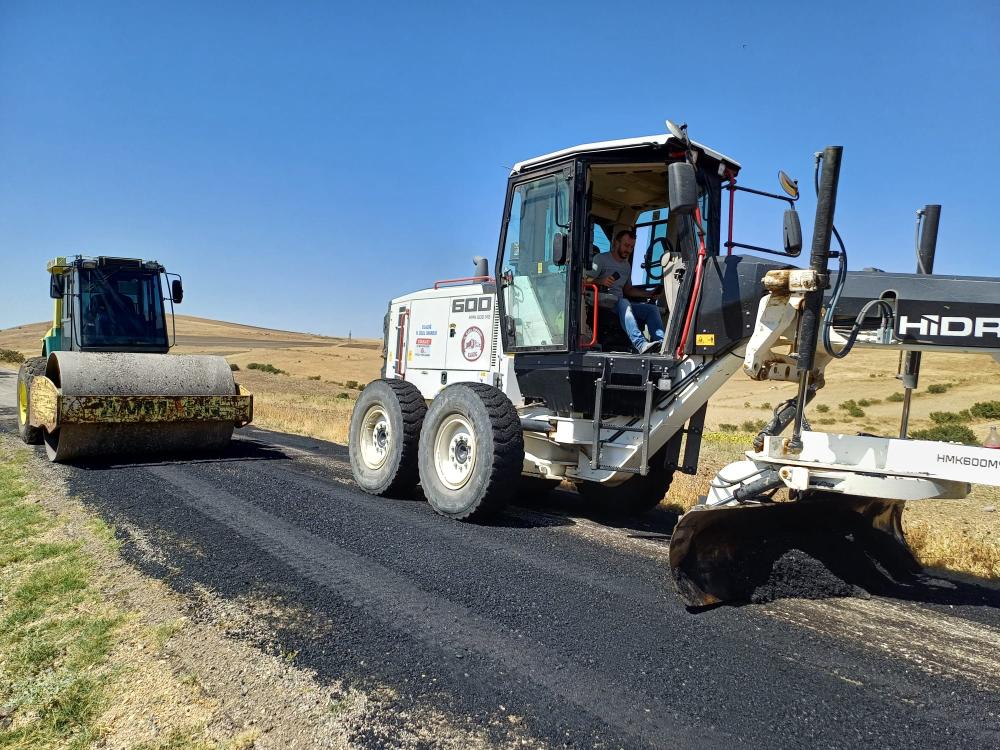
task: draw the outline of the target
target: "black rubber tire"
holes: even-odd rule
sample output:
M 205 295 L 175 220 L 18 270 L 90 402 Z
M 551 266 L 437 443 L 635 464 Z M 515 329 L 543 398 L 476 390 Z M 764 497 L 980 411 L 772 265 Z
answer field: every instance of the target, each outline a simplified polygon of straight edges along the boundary
M 22 396 L 22 385 L 24 389 L 25 406 L 30 410 L 30 391 L 33 378 L 45 373 L 47 358 L 43 357 L 29 358 L 19 367 L 16 396 L 18 400 L 17 415 L 18 433 L 24 443 L 31 445 L 37 445 L 43 443 L 43 433 L 42 428 L 31 427 L 26 418 L 22 420 L 21 400 Z
M 356 401 L 351 419 L 348 446 L 353 475 L 357 484 L 365 491 L 375 495 L 401 497 L 411 495 L 419 482 L 418 461 L 418 448 L 421 428 L 427 409 L 423 396 L 412 383 L 396 379 L 381 379 L 369 383 Z M 361 432 L 365 416 L 371 407 L 380 405 L 388 419 L 391 434 L 399 438 L 390 443 L 389 453 L 382 465 L 373 470 L 361 457 Z
M 508 397 L 495 387 L 477 383 L 459 383 L 446 387 L 432 402 L 427 413 L 420 439 L 419 461 L 420 479 L 425 496 L 435 511 L 444 516 L 458 520 L 481 521 L 495 514 L 505 506 L 520 486 L 517 480 L 523 470 L 524 444 L 520 418 Z M 466 483 L 458 489 L 450 489 L 442 482 L 434 461 L 435 443 L 439 430 L 450 416 L 461 415 L 470 425 L 475 441 L 474 463 Z
M 667 494 L 673 478 L 673 471 L 663 467 L 663 455 L 659 454 L 650 459 L 650 470 L 646 476 L 636 475 L 617 486 L 607 486 L 594 482 L 577 482 L 576 487 L 581 497 L 599 512 L 605 515 L 617 517 L 632 517 L 642 515 L 656 508 Z

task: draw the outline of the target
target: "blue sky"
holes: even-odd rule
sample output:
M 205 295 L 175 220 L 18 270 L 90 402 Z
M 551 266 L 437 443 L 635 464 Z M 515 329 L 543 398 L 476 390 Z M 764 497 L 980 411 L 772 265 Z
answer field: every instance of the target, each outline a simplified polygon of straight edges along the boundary
M 835 142 L 845 147 L 837 222 L 855 265 L 912 271 L 914 210 L 926 203 L 944 204 L 936 272 L 1000 276 L 994 186 L 999 154 L 995 124 L 1000 118 L 1000 7 L 990 2 L 827 3 L 822 13 L 807 3 L 522 3 L 98 2 L 1 2 L 0 7 L 0 329 L 49 316 L 44 260 L 59 254 L 116 254 L 158 259 L 185 277 L 186 314 L 326 334 L 379 335 L 386 302 L 395 295 L 470 272 L 472 255 L 495 256 L 507 168 L 516 161 L 577 143 L 662 132 L 664 117 L 689 122 L 692 136 L 742 162 L 741 183 L 773 190 L 778 167 L 810 184 L 813 152 Z M 779 242 L 780 210 L 745 200 L 737 216 L 737 239 Z M 814 206 L 809 189 L 800 204 L 808 248 Z

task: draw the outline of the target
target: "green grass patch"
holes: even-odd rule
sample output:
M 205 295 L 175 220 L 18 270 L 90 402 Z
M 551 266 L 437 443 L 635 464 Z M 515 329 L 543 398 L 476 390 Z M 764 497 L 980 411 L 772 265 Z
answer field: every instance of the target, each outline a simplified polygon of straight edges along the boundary
M 247 365 L 248 370 L 249 369 L 271 374 L 287 374 L 287 372 L 268 363 L 260 363 L 252 362 Z
M 1000 401 L 987 401 L 985 402 L 977 402 L 969 409 L 970 415 L 978 419 L 1000 419 Z
M 25 478 L 25 452 L 16 452 L 0 464 L 0 706 L 11 719 L 0 731 L 0 748 L 37 748 L 86 747 L 98 739 L 96 722 L 107 703 L 106 684 L 110 671 L 105 664 L 114 645 L 121 615 L 103 601 L 95 582 L 95 561 L 76 543 L 51 541 L 45 537 L 58 523 L 48 512 L 28 499 L 31 488 Z
M 967 426 L 956 423 L 948 423 L 946 424 L 939 424 L 927 429 L 912 431 L 909 436 L 913 439 L 963 443 L 969 445 L 978 445 L 979 441 L 974 433 Z
M 845 411 L 850 416 L 856 418 L 860 418 L 865 416 L 865 412 L 855 400 L 852 399 L 839 404 L 839 408 Z

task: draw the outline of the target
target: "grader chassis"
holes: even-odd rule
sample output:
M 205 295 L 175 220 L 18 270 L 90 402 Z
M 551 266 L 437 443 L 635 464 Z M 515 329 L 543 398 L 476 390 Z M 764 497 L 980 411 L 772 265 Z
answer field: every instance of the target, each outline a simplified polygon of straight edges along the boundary
M 435 511 L 450 518 L 479 521 L 503 507 L 526 482 L 541 490 L 568 479 L 585 498 L 622 513 L 642 512 L 660 503 L 675 471 L 696 472 L 707 402 L 740 366 L 754 379 L 797 382 L 798 397 L 781 405 L 746 457 L 718 473 L 707 498 L 679 521 L 671 542 L 671 568 L 685 602 L 697 606 L 744 597 L 752 583 L 742 575 L 748 554 L 773 554 L 777 537 L 794 545 L 808 535 L 882 548 L 879 557 L 912 566 L 899 523 L 904 502 L 966 496 L 971 485 L 946 467 L 950 458 L 986 467 L 975 480 L 1000 485 L 997 451 L 946 444 L 811 432 L 804 417 L 806 404 L 824 384 L 824 367 L 856 345 L 912 351 L 1000 352 L 1000 279 L 846 271 L 846 250 L 830 253 L 841 149 L 827 148 L 817 173 L 817 213 L 809 269 L 796 269 L 787 262 L 802 251 L 794 182 L 781 173 L 783 195 L 738 186 L 738 162 L 688 139 L 686 129 L 668 124 L 668 134 L 578 146 L 519 163 L 511 170 L 494 277 L 479 257 L 473 278 L 450 280 L 392 300 L 386 316 L 384 378 L 369 384 L 356 403 L 350 427 L 350 454 L 355 480 L 374 494 L 406 495 L 419 483 Z M 659 293 L 667 330 L 659 350 L 637 355 L 621 339 L 618 321 L 604 308 L 590 271 L 592 253 L 625 227 L 638 227 L 647 250 L 632 282 Z M 734 196 L 739 190 L 785 201 L 784 243 L 778 251 L 732 240 Z M 722 243 L 722 191 L 729 194 L 729 239 Z M 831 256 L 843 263 L 834 285 L 828 268 Z M 944 456 L 943 463 L 912 460 L 924 455 Z

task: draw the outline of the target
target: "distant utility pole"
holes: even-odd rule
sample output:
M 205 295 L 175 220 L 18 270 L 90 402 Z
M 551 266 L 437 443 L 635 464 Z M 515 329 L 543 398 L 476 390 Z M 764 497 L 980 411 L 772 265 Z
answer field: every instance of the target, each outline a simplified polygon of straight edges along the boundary
M 352 332 L 350 329 L 349 332 L 348 338 L 349 344 L 352 340 Z

